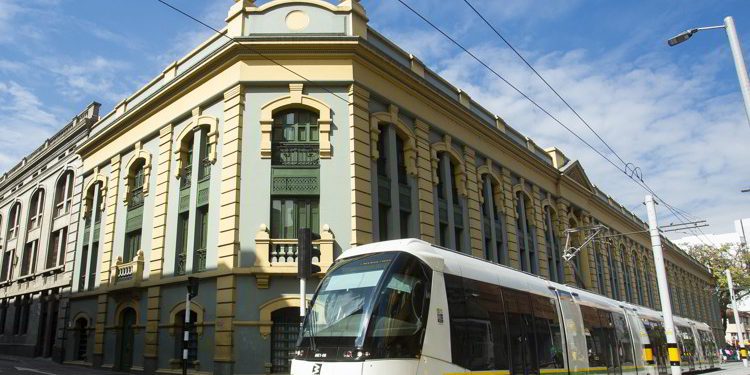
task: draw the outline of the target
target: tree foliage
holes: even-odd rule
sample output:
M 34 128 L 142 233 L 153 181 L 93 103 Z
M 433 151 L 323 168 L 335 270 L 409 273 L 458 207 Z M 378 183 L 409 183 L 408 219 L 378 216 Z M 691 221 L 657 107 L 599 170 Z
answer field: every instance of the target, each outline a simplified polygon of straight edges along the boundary
M 706 245 L 691 246 L 687 252 L 710 270 L 717 282 L 716 289 L 716 293 L 722 310 L 721 312 L 724 323 L 726 326 L 726 308 L 731 303 L 728 285 L 725 270 L 730 270 L 734 286 L 735 297 L 738 301 L 750 294 L 750 252 L 746 249 L 738 248 L 729 244 L 724 244 L 718 247 Z

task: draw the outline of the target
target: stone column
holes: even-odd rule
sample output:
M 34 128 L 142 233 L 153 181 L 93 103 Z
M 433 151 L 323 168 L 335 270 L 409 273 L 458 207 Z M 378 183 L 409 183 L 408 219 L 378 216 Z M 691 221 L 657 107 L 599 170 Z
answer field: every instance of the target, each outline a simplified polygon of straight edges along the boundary
M 350 152 L 349 156 L 350 162 L 351 206 L 351 236 L 350 245 L 354 246 L 366 244 L 373 241 L 373 211 L 371 193 L 374 188 L 371 178 L 371 156 L 369 110 L 369 92 L 361 86 L 354 84 L 349 87 L 348 97 L 349 103 L 349 140 Z
M 166 221 L 168 209 L 171 164 L 172 160 L 173 126 L 170 124 L 161 128 L 159 134 L 159 152 L 157 162 L 157 169 L 156 186 L 154 190 L 154 196 L 152 244 L 151 248 L 150 265 L 149 269 L 150 273 L 149 280 L 159 280 L 164 272 L 163 267 L 165 252 Z
M 481 214 L 479 199 L 479 187 L 476 164 L 476 155 L 475 151 L 467 146 L 464 146 L 464 155 L 465 167 L 467 178 L 467 195 L 466 199 L 468 211 L 468 224 L 464 227 L 468 230 L 470 249 L 470 254 L 481 258 L 485 257 L 483 249 Z
M 116 155 L 110 159 L 110 169 L 107 186 L 106 211 L 106 216 L 104 219 L 104 230 L 100 275 L 100 286 L 105 287 L 111 279 L 110 274 L 112 260 L 116 214 L 118 203 L 118 194 L 120 179 L 120 175 L 121 155 Z M 94 223 L 92 223 L 92 232 L 94 227 Z
M 434 244 L 436 240 L 435 234 L 436 230 L 435 225 L 435 203 L 433 199 L 433 193 L 434 185 L 432 179 L 433 176 L 429 136 L 430 126 L 417 118 L 415 125 L 415 129 L 417 152 L 417 167 L 418 173 L 417 180 L 419 203 L 419 231 L 421 239 Z
M 238 266 L 240 241 L 239 236 L 241 193 L 240 192 L 243 118 L 245 97 L 242 84 L 238 84 L 224 93 L 224 120 L 222 141 L 221 172 L 219 222 L 219 237 L 217 245 L 217 268 L 221 270 L 228 270 Z
M 148 297 L 144 343 L 144 374 L 154 374 L 158 367 L 158 342 L 160 315 L 160 286 L 149 287 L 147 293 Z

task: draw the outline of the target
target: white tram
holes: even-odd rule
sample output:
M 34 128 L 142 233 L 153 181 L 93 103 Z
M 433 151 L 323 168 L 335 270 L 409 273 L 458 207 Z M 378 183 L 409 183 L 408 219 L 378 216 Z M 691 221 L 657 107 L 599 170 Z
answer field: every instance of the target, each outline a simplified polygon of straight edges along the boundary
M 299 338 L 291 372 L 295 375 L 328 375 L 475 374 L 490 375 L 513 374 L 666 374 L 668 370 L 666 340 L 659 312 L 617 301 L 579 289 L 551 282 L 542 278 L 413 239 L 405 239 L 360 246 L 344 252 L 319 285 Z M 684 372 L 716 368 L 719 363 L 717 348 L 709 325 L 675 316 Z

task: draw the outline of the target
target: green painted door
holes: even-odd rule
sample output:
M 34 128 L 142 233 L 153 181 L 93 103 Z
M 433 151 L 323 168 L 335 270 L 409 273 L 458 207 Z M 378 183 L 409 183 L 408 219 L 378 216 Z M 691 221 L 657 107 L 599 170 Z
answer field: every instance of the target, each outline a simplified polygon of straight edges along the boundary
M 135 311 L 131 308 L 126 308 L 122 314 L 122 329 L 120 339 L 120 362 L 118 368 L 121 371 L 128 371 L 132 367 L 134 338 L 134 326 L 136 322 L 136 316 Z

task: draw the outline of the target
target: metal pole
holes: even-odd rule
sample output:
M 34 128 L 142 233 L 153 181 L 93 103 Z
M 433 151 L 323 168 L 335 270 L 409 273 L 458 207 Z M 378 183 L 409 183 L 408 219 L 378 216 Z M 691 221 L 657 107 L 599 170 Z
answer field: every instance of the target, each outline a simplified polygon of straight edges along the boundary
M 733 288 L 733 282 L 731 273 L 728 268 L 725 272 L 727 279 L 728 287 L 730 292 L 730 296 L 732 308 L 734 313 L 735 327 L 737 329 L 739 342 L 740 346 L 740 356 L 743 362 L 744 367 L 748 367 L 747 350 L 745 345 L 744 330 L 743 325 L 740 320 L 739 315 L 736 304 L 735 296 Z
M 734 60 L 740 86 L 744 101 L 746 113 L 750 125 L 750 81 L 744 59 L 739 39 L 736 30 L 734 21 L 732 17 L 729 16 L 724 19 L 725 26 Z
M 190 309 L 190 292 L 186 293 L 185 307 L 185 314 L 183 334 L 183 340 L 182 363 L 182 374 L 185 375 L 187 374 L 188 352 L 189 338 Z
M 306 279 L 304 278 L 300 278 L 300 311 L 299 309 L 301 319 L 300 320 L 300 326 L 302 329 L 302 327 L 306 313 Z
M 650 234 L 660 298 L 664 321 L 664 328 L 667 340 L 668 354 L 672 375 L 681 375 L 680 359 L 680 355 L 677 343 L 670 299 L 669 286 L 667 281 L 667 277 L 656 216 L 654 201 L 652 195 L 646 195 L 645 202 L 647 209 L 649 229 Z

